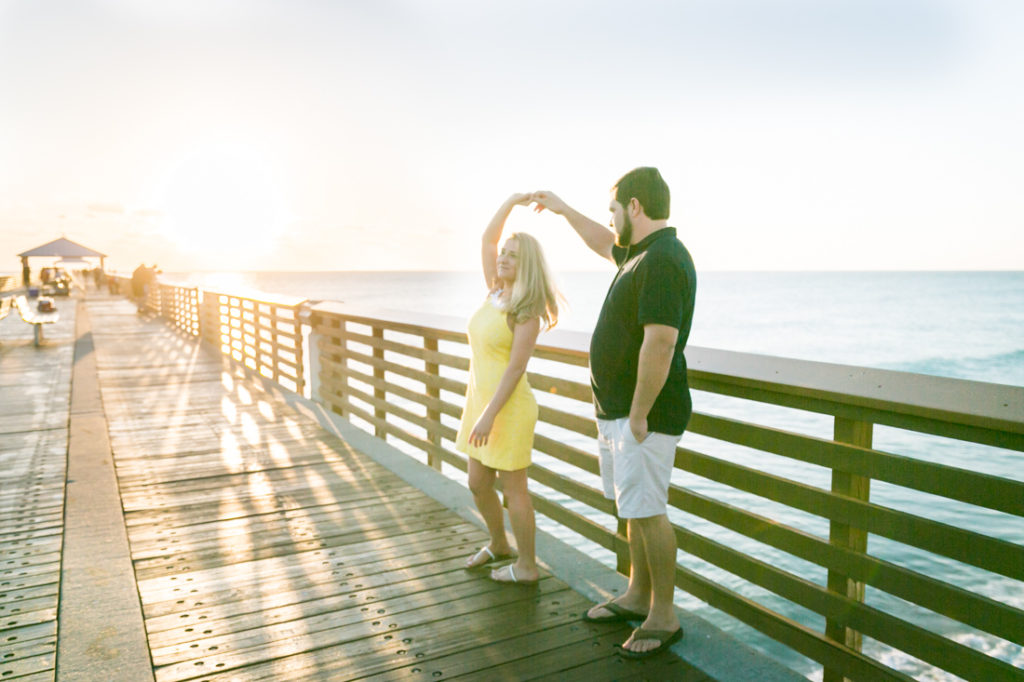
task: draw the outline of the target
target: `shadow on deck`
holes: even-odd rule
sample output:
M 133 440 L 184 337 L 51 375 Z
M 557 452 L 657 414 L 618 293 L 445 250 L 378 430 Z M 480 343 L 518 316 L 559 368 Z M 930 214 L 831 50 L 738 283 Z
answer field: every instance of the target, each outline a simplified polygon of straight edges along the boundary
M 355 441 L 326 430 L 314 414 L 157 321 L 144 319 L 123 299 L 96 297 L 81 306 L 74 363 L 67 329 L 55 329 L 44 349 L 6 338 L 0 380 L 4 413 L 0 421 L 0 559 L 0 673 L 3 679 L 138 679 L 125 672 L 142 663 L 156 680 L 469 679 L 704 680 L 708 676 L 671 654 L 640 663 L 620 660 L 612 648 L 628 636 L 629 625 L 588 625 L 579 618 L 591 602 L 549 571 L 535 588 L 499 585 L 461 568 L 465 557 L 486 541 L 486 533 L 454 510 L 466 501 L 437 501 L 356 448 Z M 77 391 L 93 380 L 103 398 L 94 412 L 105 417 L 109 447 L 101 434 L 83 434 L 100 469 L 113 457 L 117 481 L 89 483 L 74 523 L 61 524 L 66 491 L 70 514 L 76 447 L 65 470 L 64 453 L 77 421 L 90 416 L 70 389 L 73 364 Z M 64 583 L 88 583 L 97 556 L 108 556 L 105 543 L 119 532 L 127 537 L 125 561 L 117 561 L 115 536 L 105 569 L 137 589 L 132 595 L 64 588 Z M 133 639 L 148 651 L 151 661 L 124 660 Z M 106 530 L 95 518 L 115 512 L 121 527 Z M 86 619 L 64 626 L 85 608 Z M 67 556 L 81 546 L 85 559 Z

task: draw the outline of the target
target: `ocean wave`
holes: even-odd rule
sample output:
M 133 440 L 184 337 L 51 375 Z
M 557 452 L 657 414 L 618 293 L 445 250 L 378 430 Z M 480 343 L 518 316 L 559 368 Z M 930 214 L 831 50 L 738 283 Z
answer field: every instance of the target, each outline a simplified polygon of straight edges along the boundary
M 904 652 L 886 648 L 886 650 L 876 653 L 877 659 L 886 665 L 923 682 L 945 682 L 952 679 L 962 679 L 928 664 Z M 1004 662 L 1019 668 L 1024 666 L 1024 648 L 1013 643 L 983 635 L 971 633 L 961 633 L 951 636 L 952 640 Z M 879 645 L 873 642 L 871 647 L 865 642 L 866 653 Z
M 882 368 L 915 373 L 1016 385 L 1024 385 L 1024 349 L 987 356 L 969 357 L 937 357 L 886 364 Z

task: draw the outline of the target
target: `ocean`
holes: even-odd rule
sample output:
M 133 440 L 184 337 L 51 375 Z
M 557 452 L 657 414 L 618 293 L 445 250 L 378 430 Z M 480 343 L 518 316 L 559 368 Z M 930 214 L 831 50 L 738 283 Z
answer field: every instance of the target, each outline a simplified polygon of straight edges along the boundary
M 699 272 L 698 293 L 690 345 L 929 374 L 1024 386 L 1024 272 Z M 335 300 L 366 306 L 469 317 L 486 294 L 482 276 L 475 272 L 253 272 L 249 273 L 170 273 L 166 278 L 223 290 L 250 289 L 320 300 Z M 561 273 L 557 280 L 568 302 L 558 327 L 590 332 L 615 271 L 606 271 Z
M 1024 386 L 1024 272 L 699 272 L 698 293 L 689 345 Z M 164 278 L 227 292 L 260 291 L 388 309 L 469 317 L 487 294 L 481 274 L 474 272 L 257 272 L 249 273 L 181 273 Z M 874 448 L 1024 481 L 1022 454 L 875 426 Z M 1024 520 L 907 490 L 874 481 L 871 501 L 976 530 L 1024 545 Z M 917 569 L 1024 609 L 1022 584 L 872 536 L 869 550 L 873 555 Z M 870 605 L 904 615 L 925 627 L 1024 668 L 1024 648 L 967 627 L 869 588 L 866 599 Z M 717 414 L 831 438 L 832 422 L 827 417 L 694 392 L 695 411 Z M 614 271 L 560 273 L 557 281 L 569 304 L 559 320 L 559 328 L 591 331 Z M 812 485 L 829 486 L 829 471 L 687 434 L 682 446 L 755 466 Z M 677 603 L 813 679 L 820 679 L 820 666 L 678 590 Z M 826 522 L 678 471 L 673 482 L 827 537 Z M 824 570 L 679 512 L 672 520 L 820 583 L 824 583 Z M 823 631 L 823 619 L 681 552 L 679 562 L 766 604 L 807 625 Z M 921 680 L 957 679 L 920 661 L 865 638 L 864 651 Z M 539 526 L 613 566 L 613 555 L 540 520 Z M 580 436 L 577 446 L 592 449 L 593 443 Z

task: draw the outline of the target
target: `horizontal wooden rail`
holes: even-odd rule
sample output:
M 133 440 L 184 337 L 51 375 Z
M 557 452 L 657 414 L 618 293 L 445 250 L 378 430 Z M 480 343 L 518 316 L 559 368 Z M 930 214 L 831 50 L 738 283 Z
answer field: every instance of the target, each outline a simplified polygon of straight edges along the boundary
M 299 394 L 305 394 L 307 366 L 304 357 L 304 331 L 300 315 L 305 305 L 305 299 L 282 296 L 244 296 L 217 292 L 160 281 L 149 289 L 140 306 L 158 314 L 184 333 L 201 338 L 226 355 L 264 376 Z M 112 276 L 120 293 L 131 297 L 131 279 L 123 276 Z
M 303 331 L 299 313 L 304 300 L 289 297 L 265 298 L 246 297 L 204 290 L 201 307 L 201 337 L 234 360 L 300 394 L 304 393 Z
M 1024 546 L 1012 541 L 871 500 L 871 480 L 1018 521 L 1024 517 L 1024 482 L 873 448 L 872 426 L 877 424 L 973 444 L 1024 451 L 1024 388 L 696 348 L 688 349 L 691 385 L 698 391 L 832 417 L 836 428 L 832 439 L 702 409 L 699 392 L 689 432 L 707 440 L 708 448 L 679 447 L 676 469 L 749 502 L 738 506 L 677 482 L 670 488 L 670 514 L 683 557 L 694 556 L 751 586 L 750 594 L 772 593 L 774 601 L 751 597 L 678 563 L 676 585 L 825 666 L 825 679 L 908 679 L 905 675 L 861 651 L 862 635 L 970 680 L 1020 680 L 1023 670 L 926 627 L 887 600 L 865 600 L 866 586 L 1015 645 L 1024 645 L 1024 610 L 940 577 L 923 558 L 906 565 L 868 551 L 869 538 L 876 537 L 938 562 L 953 561 L 1024 590 Z M 454 450 L 455 424 L 460 416 L 469 361 L 463 320 L 412 313 L 365 312 L 333 302 L 312 307 L 311 318 L 318 353 L 315 397 L 381 436 L 421 452 L 438 469 L 445 463 L 465 472 L 465 457 Z M 547 364 L 527 375 L 540 404 L 535 451 L 553 459 L 531 465 L 530 478 L 556 495 L 550 498 L 531 489 L 537 511 L 622 558 L 627 541 L 617 529 L 614 506 L 597 487 L 596 429 L 589 412 L 590 391 L 579 372 L 587 363 L 588 334 L 553 332 L 542 335 L 535 355 Z M 832 472 L 832 487 L 808 484 L 801 475 L 733 462 L 726 452 L 736 445 L 785 459 L 790 466 Z M 823 632 L 797 622 L 773 606 L 780 599 L 819 615 L 827 623 Z M 693 515 L 721 531 L 702 531 L 685 524 L 677 514 Z M 756 499 L 795 511 L 781 522 Z M 803 574 L 802 561 L 821 568 L 819 573 Z M 745 544 L 721 539 L 733 536 L 750 539 Z M 794 559 L 780 564 L 775 551 Z M 572 510 L 555 499 L 571 499 Z

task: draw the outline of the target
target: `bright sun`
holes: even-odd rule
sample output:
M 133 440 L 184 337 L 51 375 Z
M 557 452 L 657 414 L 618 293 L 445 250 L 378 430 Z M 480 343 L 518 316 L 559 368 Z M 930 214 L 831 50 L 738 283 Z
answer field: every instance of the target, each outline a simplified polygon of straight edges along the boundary
M 203 149 L 185 158 L 171 173 L 163 191 L 163 205 L 166 216 L 165 233 L 184 251 L 194 253 L 230 253 L 236 261 L 271 252 L 285 225 L 286 216 L 276 183 L 267 165 L 254 152 L 235 146 L 215 145 Z

